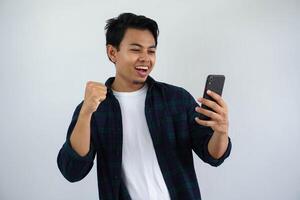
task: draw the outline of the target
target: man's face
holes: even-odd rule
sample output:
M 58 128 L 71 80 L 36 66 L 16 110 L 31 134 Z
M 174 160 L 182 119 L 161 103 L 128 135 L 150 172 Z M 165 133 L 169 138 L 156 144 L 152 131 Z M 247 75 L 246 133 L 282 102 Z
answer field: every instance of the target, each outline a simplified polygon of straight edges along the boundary
M 132 85 L 139 85 L 143 84 L 152 70 L 154 66 L 156 58 L 156 53 L 155 40 L 152 34 L 149 30 L 141 30 L 130 28 L 126 31 L 119 47 L 119 51 L 114 51 L 114 60 L 116 68 L 116 79 L 119 79 L 120 82 L 129 86 Z

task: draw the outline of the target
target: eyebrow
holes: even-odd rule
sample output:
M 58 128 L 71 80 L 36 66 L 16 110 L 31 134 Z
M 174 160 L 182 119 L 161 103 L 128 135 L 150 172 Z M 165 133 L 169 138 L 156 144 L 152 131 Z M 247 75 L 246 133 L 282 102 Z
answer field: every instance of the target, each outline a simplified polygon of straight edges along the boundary
M 132 43 L 128 45 L 133 46 L 143 47 L 143 46 L 137 43 Z M 156 48 L 156 46 L 154 45 L 150 46 L 147 48 Z

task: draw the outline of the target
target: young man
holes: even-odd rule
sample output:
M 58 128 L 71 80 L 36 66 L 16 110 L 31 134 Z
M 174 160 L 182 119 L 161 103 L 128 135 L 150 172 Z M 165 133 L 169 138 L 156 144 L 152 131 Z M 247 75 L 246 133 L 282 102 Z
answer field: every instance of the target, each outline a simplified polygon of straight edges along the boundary
M 97 166 L 99 197 L 102 200 L 170 200 L 197 200 L 201 199 L 193 162 L 192 150 L 204 161 L 213 166 L 218 166 L 230 155 L 231 143 L 228 134 L 228 109 L 223 99 L 215 93 L 210 93 L 217 103 L 203 99 L 197 100 L 214 110 L 214 112 L 202 109 L 186 89 L 161 82 L 156 81 L 149 75 L 155 64 L 158 30 L 157 23 L 151 19 L 129 13 L 124 13 L 115 18 L 108 20 L 106 27 L 106 40 L 108 58 L 116 65 L 116 76 L 108 79 L 105 84 L 89 81 L 86 85 L 84 100 L 75 109 L 72 120 L 67 133 L 67 138 L 58 155 L 57 161 L 59 169 L 66 179 L 73 182 L 83 179 L 91 170 L 96 153 L 97 155 Z M 208 116 L 212 119 L 204 122 L 196 117 L 201 113 Z

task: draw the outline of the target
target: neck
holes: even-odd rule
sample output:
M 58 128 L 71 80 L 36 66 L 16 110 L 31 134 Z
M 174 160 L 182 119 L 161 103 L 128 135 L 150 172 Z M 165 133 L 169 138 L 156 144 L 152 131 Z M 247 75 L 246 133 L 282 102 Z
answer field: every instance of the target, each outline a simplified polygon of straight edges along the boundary
M 137 82 L 130 80 L 126 80 L 122 79 L 117 76 L 116 76 L 113 83 L 112 84 L 112 89 L 119 92 L 133 92 L 138 90 L 142 88 L 145 84 L 145 82 L 141 82 L 135 81 Z

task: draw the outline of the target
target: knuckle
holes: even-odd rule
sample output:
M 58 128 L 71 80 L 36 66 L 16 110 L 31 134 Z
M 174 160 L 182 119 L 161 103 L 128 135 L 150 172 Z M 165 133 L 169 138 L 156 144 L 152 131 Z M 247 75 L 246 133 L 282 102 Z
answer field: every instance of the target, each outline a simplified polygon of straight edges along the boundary
M 94 99 L 94 103 L 96 106 L 99 102 L 99 100 L 98 99 Z
M 226 124 L 227 123 L 227 119 L 226 118 L 222 118 L 220 119 L 223 124 Z
M 93 102 L 94 101 L 98 101 L 96 100 L 100 98 L 96 95 L 92 95 Z
M 87 86 L 91 86 L 92 85 L 92 81 L 88 81 L 86 84 Z
M 212 106 L 215 111 L 218 107 L 217 104 L 214 103 Z
M 222 113 L 225 118 L 227 118 L 228 114 L 229 113 L 225 110 L 223 110 L 223 113 Z
M 93 94 L 96 94 L 97 93 L 97 89 L 94 87 L 92 87 L 91 90 Z
M 223 117 L 219 117 L 218 121 L 221 123 L 224 123 L 224 118 Z
M 214 113 L 210 111 L 207 111 L 207 116 L 209 117 L 213 117 Z
M 221 116 L 224 116 L 222 117 L 226 116 L 226 112 L 223 110 L 220 111 Z
M 101 83 L 99 83 L 98 81 L 97 86 L 104 87 L 105 87 L 105 85 Z

